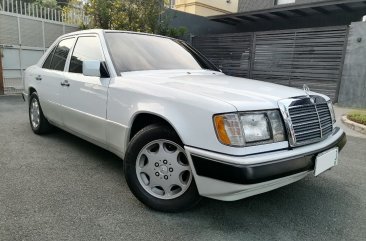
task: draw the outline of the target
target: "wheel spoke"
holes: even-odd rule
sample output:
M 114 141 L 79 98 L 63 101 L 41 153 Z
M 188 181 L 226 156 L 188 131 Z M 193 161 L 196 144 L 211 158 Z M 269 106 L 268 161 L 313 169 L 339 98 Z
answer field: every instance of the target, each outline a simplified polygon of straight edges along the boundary
M 143 172 L 149 175 L 149 176 L 153 174 L 153 169 L 151 165 L 149 164 L 144 165 L 146 166 L 140 167 L 141 172 Z
M 179 173 L 186 171 L 190 171 L 191 170 L 189 166 L 187 165 L 183 165 L 179 163 L 176 165 L 177 171 Z
M 153 165 L 152 163 L 154 160 L 153 156 L 148 152 L 146 151 L 142 153 L 145 157 L 147 159 L 143 161 L 145 162 L 141 164 L 143 164 L 142 167 L 140 162 L 139 161 L 138 165 L 141 171 L 141 172 L 148 173 L 146 174 L 151 175 L 153 167 Z M 139 157 L 142 158 L 142 157 L 143 156 Z
M 147 185 L 151 188 L 155 188 L 154 187 L 160 186 L 159 181 L 159 180 L 155 175 L 151 175 L 150 178 L 149 184 Z
M 161 187 L 164 191 L 164 196 L 170 196 L 171 191 L 170 190 L 170 189 L 172 185 L 173 184 L 171 184 L 168 182 L 163 182 L 165 183 L 161 183 Z
M 165 155 L 167 159 L 172 160 L 170 161 L 175 162 L 177 159 L 180 152 L 180 151 L 177 150 L 173 152 L 165 151 L 164 150 L 164 155 Z

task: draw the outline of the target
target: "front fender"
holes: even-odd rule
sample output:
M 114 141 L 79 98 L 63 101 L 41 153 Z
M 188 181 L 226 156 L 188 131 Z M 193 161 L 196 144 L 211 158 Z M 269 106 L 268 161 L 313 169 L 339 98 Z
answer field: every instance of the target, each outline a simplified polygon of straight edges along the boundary
M 213 115 L 218 113 L 231 112 L 236 111 L 235 107 L 225 102 L 207 97 L 177 90 L 172 91 L 170 88 L 153 85 L 140 85 L 140 83 L 132 83 L 127 80 L 121 81 L 111 81 L 109 91 L 107 113 L 107 119 L 114 123 L 118 123 L 124 130 L 119 132 L 123 137 L 123 144 L 121 148 L 125 152 L 129 137 L 130 130 L 134 120 L 137 115 L 143 113 L 149 113 L 160 117 L 167 121 L 174 128 L 184 144 L 188 146 L 192 146 L 204 149 L 221 152 L 228 153 L 234 152 L 240 154 L 240 148 L 235 148 L 222 145 L 217 139 L 212 120 Z

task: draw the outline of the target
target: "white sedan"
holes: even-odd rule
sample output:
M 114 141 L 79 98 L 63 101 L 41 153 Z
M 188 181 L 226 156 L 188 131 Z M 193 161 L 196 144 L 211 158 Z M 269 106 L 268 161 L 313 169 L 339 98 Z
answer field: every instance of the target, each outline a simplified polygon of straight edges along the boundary
M 303 90 L 243 78 L 231 77 L 222 73 L 201 54 L 183 41 L 149 34 L 104 30 L 89 30 L 67 34 L 58 38 L 36 65 L 29 67 L 25 73 L 25 91 L 23 95 L 29 105 L 29 117 L 32 130 L 37 134 L 45 134 L 56 126 L 117 154 L 124 160 L 124 173 L 130 189 L 139 200 L 151 208 L 162 211 L 179 211 L 195 206 L 202 196 L 228 201 L 240 199 L 275 189 L 302 179 L 311 172 L 316 176 L 338 164 L 338 153 L 346 142 L 346 136 L 342 129 L 334 126 L 335 120 L 332 103 L 328 97 L 311 91 L 305 86 Z

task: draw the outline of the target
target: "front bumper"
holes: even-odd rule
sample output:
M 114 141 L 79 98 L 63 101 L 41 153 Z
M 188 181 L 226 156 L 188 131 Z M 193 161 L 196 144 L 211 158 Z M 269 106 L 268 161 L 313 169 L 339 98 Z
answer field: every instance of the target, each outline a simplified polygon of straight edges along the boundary
M 317 155 L 322 152 L 332 148 L 337 147 L 341 150 L 347 142 L 345 133 L 339 128 L 335 128 L 332 135 L 326 139 L 318 143 L 290 149 L 272 152 L 243 156 L 232 156 L 208 151 L 187 146 L 185 148 L 187 152 L 189 161 L 193 170 L 193 174 L 199 191 L 201 195 L 223 200 L 235 200 L 267 191 L 280 187 L 301 179 L 314 169 L 315 160 Z

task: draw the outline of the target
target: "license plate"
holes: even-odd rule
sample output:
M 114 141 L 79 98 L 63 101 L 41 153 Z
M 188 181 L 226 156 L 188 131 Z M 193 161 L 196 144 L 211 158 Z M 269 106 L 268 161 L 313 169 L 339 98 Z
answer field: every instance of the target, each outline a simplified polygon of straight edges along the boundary
M 317 176 L 327 170 L 337 165 L 338 163 L 338 147 L 336 148 L 331 149 L 319 154 L 316 158 L 315 163 L 314 175 Z

